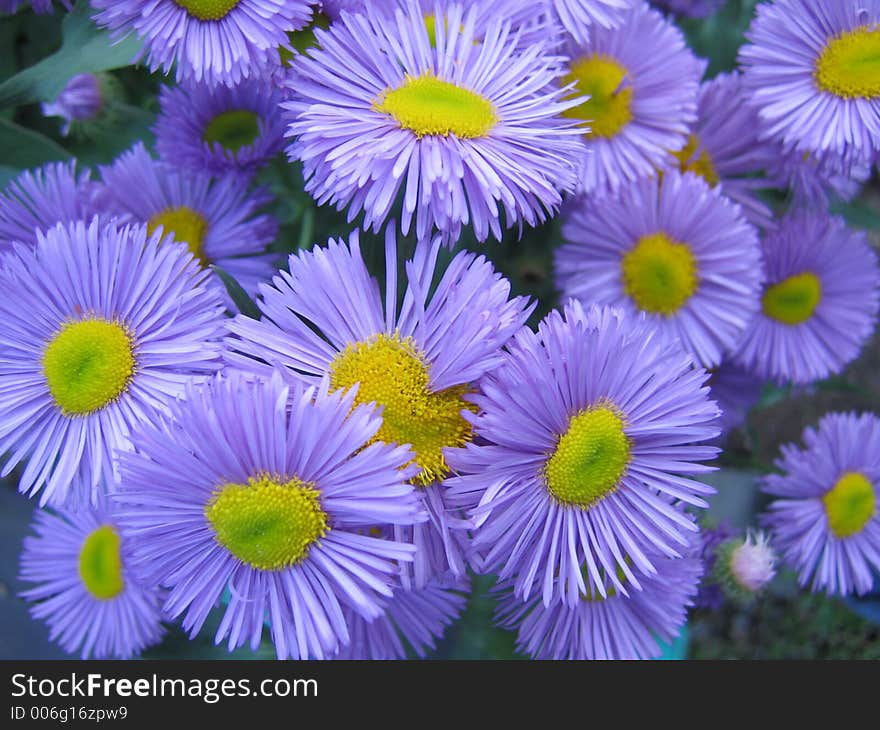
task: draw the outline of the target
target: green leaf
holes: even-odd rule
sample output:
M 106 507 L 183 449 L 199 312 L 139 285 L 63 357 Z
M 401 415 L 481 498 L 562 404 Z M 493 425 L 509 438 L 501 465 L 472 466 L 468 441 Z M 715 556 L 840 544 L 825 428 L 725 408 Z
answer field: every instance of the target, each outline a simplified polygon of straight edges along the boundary
M 81 73 L 94 73 L 130 65 L 139 53 L 141 45 L 139 40 L 130 36 L 117 43 L 112 42 L 107 32 L 97 28 L 90 18 L 92 11 L 87 0 L 79 0 L 74 10 L 65 17 L 62 27 L 63 43 L 59 51 L 10 78 L 0 85 L 0 108 L 42 101 L 53 101 L 63 89 L 71 77 Z
M 211 265 L 210 268 L 221 280 L 226 288 L 227 292 L 235 305 L 242 314 L 253 319 L 260 319 L 261 313 L 255 302 L 251 299 L 238 282 L 226 271 L 215 265 Z
M 35 167 L 50 162 L 70 159 L 71 155 L 63 148 L 51 139 L 36 132 L 17 125 L 10 121 L 0 118 L 0 147 L 3 151 L 3 169 L 20 170 Z

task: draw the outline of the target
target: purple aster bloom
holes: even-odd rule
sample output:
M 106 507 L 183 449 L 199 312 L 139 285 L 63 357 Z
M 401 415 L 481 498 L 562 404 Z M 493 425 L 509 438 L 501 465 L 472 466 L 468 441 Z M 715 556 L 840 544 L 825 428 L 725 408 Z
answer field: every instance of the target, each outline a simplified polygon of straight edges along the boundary
M 677 637 L 686 621 L 688 607 L 693 605 L 703 568 L 701 560 L 691 555 L 679 558 L 661 557 L 655 559 L 657 573 L 643 579 L 641 589 L 624 594 L 617 591 L 610 581 L 605 582 L 604 594 L 594 591 L 582 596 L 573 607 L 560 602 L 548 607 L 535 597 L 523 603 L 509 582 L 501 586 L 502 596 L 496 618 L 503 627 L 516 630 L 518 649 L 536 659 L 573 660 L 625 660 L 658 658 L 662 651 L 659 641 L 669 642 Z
M 273 200 L 265 188 L 251 190 L 234 174 L 215 179 L 208 174 L 181 170 L 153 159 L 140 142 L 110 165 L 100 168 L 103 186 L 99 201 L 101 210 L 117 217 L 122 222 L 146 223 L 151 234 L 161 227 L 164 235 L 173 236 L 179 243 L 186 243 L 191 253 L 204 268 L 215 265 L 232 275 L 248 293 L 255 293 L 260 282 L 268 280 L 274 272 L 276 255 L 264 253 L 277 234 L 278 224 L 275 217 L 258 212 Z M 213 286 L 226 292 L 219 280 L 212 277 Z
M 744 424 L 749 410 L 759 402 L 763 390 L 764 380 L 744 370 L 732 362 L 726 360 L 713 370 L 709 382 L 712 396 L 717 402 L 721 411 L 720 426 L 723 434 L 731 431 Z
M 422 658 L 435 648 L 437 639 L 441 638 L 448 626 L 459 617 L 466 603 L 466 594 L 470 591 L 469 581 L 463 580 L 444 582 L 435 578 L 423 588 L 410 590 L 398 589 L 388 603 L 386 613 L 370 622 L 347 609 L 346 616 L 351 638 L 349 645 L 342 647 L 334 658 L 350 660 L 399 660 L 407 658 L 408 653 L 413 653 Z
M 90 73 L 74 75 L 53 102 L 42 104 L 42 112 L 44 116 L 59 116 L 64 120 L 62 131 L 63 136 L 68 136 L 74 123 L 92 120 L 99 116 L 104 106 L 100 76 Z
M 745 221 L 740 208 L 695 174 L 666 171 L 660 180 L 649 177 L 623 186 L 615 193 L 574 199 L 562 230 L 567 243 L 556 252 L 557 284 L 564 294 L 584 301 L 617 306 L 632 312 L 643 312 L 663 332 L 679 339 L 696 360 L 708 368 L 716 365 L 741 336 L 759 306 L 761 275 L 760 248 L 756 230 Z
M 343 12 L 361 12 L 369 0 L 321 0 L 321 11 L 329 17 L 334 20 L 338 19 Z
M 187 401 L 179 401 L 169 418 L 135 435 L 136 453 L 129 453 L 120 465 L 123 477 L 116 499 L 123 536 L 133 542 L 135 562 L 169 590 L 165 608 L 170 617 L 183 616 L 183 628 L 195 637 L 211 610 L 228 594 L 215 642 L 228 641 L 229 650 L 245 644 L 258 648 L 266 621 L 278 658 L 327 658 L 350 640 L 344 613 L 346 607 L 370 621 L 383 615 L 383 598 L 391 597 L 400 562 L 412 560 L 413 546 L 362 534 L 367 527 L 410 523 L 425 518 L 409 479 L 416 469 L 406 466 L 412 455 L 408 448 L 371 442 L 382 421 L 371 406 L 355 407 L 355 391 L 328 393 L 326 381 L 316 389 L 297 384 L 285 385 L 277 373 L 266 381 L 231 371 L 227 377 L 187 389 Z
M 66 224 L 91 218 L 96 211 L 93 201 L 96 187 L 88 171 L 77 173 L 74 161 L 50 163 L 33 171 L 26 171 L 10 182 L 4 191 L 0 192 L 0 253 L 6 250 L 15 242 L 36 246 L 38 235 L 60 223 Z
M 386 236 L 386 282 L 384 298 L 377 281 L 370 276 L 361 254 L 357 231 L 347 244 L 331 240 L 328 246 L 290 256 L 289 272 L 279 272 L 271 286 L 262 285 L 259 305 L 264 317 L 259 321 L 240 316 L 228 323 L 236 338 L 228 340 L 229 362 L 242 369 L 266 368 L 260 362 L 285 366 L 294 376 L 313 383 L 328 375 L 333 388 L 348 388 L 358 383 L 358 403 L 374 402 L 383 407 L 383 426 L 376 439 L 412 446 L 419 469 L 414 481 L 430 518 L 428 523 L 398 528 L 408 533 L 397 536 L 418 546 L 412 577 L 420 588 L 430 576 L 450 570 L 459 575 L 463 574 L 467 521 L 445 507 L 442 480 L 449 474 L 443 448 L 465 444 L 473 433 L 461 412 L 473 409 L 470 398 L 474 383 L 502 361 L 501 348 L 525 322 L 533 307 L 522 297 L 510 299 L 510 285 L 484 257 L 462 251 L 451 260 L 431 294 L 442 240 L 417 246 L 414 258 L 405 264 L 407 282 L 403 298 L 399 299 L 397 252 L 392 228 Z
M 707 372 L 693 366 L 692 359 L 648 322 L 606 307 L 585 310 L 574 300 L 561 312 L 550 313 L 535 333 L 525 327 L 514 339 L 503 364 L 482 379 L 481 392 L 472 399 L 479 410 L 469 417 L 479 440 L 446 454 L 456 476 L 447 480 L 449 504 L 470 508 L 476 527 L 472 542 L 482 570 L 511 581 L 515 594 L 524 600 L 537 594 L 548 607 L 560 597 L 571 608 L 593 591 L 608 595 L 607 579 L 615 590 L 625 594 L 642 587 L 644 578 L 658 573 L 657 555 L 677 558 L 689 544 L 688 533 L 698 531 L 692 519 L 672 505 L 674 499 L 701 509 L 708 506 L 702 496 L 715 492 L 710 486 L 683 476 L 709 472 L 713 468 L 700 463 L 714 457 L 719 449 L 698 443 L 716 437 L 718 410 L 706 386 Z
M 2 260 L 0 279 L 0 347 L 0 454 L 6 454 L 3 478 L 18 464 L 26 460 L 18 490 L 32 496 L 42 489 L 40 503 L 75 505 L 99 498 L 99 485 L 112 483 L 116 477 L 115 450 L 128 448 L 130 431 L 156 417 L 156 412 L 182 393 L 184 382 L 218 368 L 223 328 L 222 303 L 217 293 L 204 286 L 205 275 L 182 246 L 161 243 L 158 236 L 148 237 L 144 227 L 101 225 L 97 217 L 89 226 L 82 222 L 50 229 L 33 248 L 18 245 Z
M 605 29 L 613 29 L 621 23 L 626 11 L 636 6 L 642 0 L 547 0 L 554 14 L 568 33 L 579 43 L 587 43 L 595 30 L 594 26 Z
M 507 227 L 540 224 L 560 206 L 562 192 L 574 187 L 573 159 L 580 157 L 579 131 L 557 115 L 576 102 L 562 100 L 563 92 L 551 83 L 560 75 L 559 59 L 546 55 L 540 43 L 520 51 L 509 21 L 496 17 L 482 33 L 482 41 L 476 43 L 478 8 L 437 4 L 437 12 L 445 11 L 446 23 L 435 24 L 431 35 L 416 0 L 396 5 L 394 20 L 370 6 L 360 15 L 345 14 L 326 31 L 316 30 L 320 48 L 294 60 L 289 81 L 295 99 L 282 105 L 287 110 L 290 159 L 303 161 L 307 189 L 321 205 L 330 202 L 354 220 L 363 212 L 363 227 L 379 230 L 402 192 L 402 232 L 407 233 L 414 217 L 418 237 L 423 240 L 436 228 L 454 243 L 464 225 L 471 225 L 478 240 L 502 237 L 502 211 Z
M 842 219 L 814 211 L 796 211 L 781 222 L 776 230 L 766 235 L 762 243 L 766 276 L 759 313 L 755 316 L 733 355 L 735 361 L 754 374 L 781 382 L 809 383 L 839 372 L 858 355 L 864 343 L 873 333 L 878 311 L 880 276 L 876 254 L 872 250 L 864 232 L 849 230 Z
M 701 176 L 713 187 L 720 185 L 722 192 L 741 206 L 744 214 L 751 223 L 764 227 L 772 226 L 773 212 L 754 195 L 757 189 L 773 187 L 773 183 L 763 178 L 762 172 L 776 163 L 779 154 L 774 146 L 761 141 L 759 120 L 755 109 L 746 103 L 743 96 L 741 75 L 735 73 L 721 75 L 700 85 L 697 120 L 685 146 L 675 153 L 678 168 L 683 172 L 691 171 Z
M 563 116 L 577 120 L 585 126 L 586 152 L 582 154 L 578 182 L 582 189 L 589 192 L 604 188 L 615 188 L 624 182 L 636 180 L 675 163 L 671 152 L 684 147 L 691 125 L 696 121 L 697 97 L 703 66 L 689 50 L 681 31 L 658 12 L 640 1 L 635 9 L 625 14 L 620 26 L 612 29 L 595 26 L 587 42 L 569 43 L 566 51 L 569 61 L 562 82 L 574 85 L 569 94 L 590 98 L 563 112 Z
M 36 535 L 25 537 L 21 559 L 20 580 L 34 585 L 20 595 L 31 604 L 31 616 L 47 623 L 50 629 L 50 639 L 58 642 L 67 653 L 80 655 L 83 659 L 130 659 L 160 640 L 163 633 L 161 622 L 160 591 L 131 566 L 131 542 L 120 537 L 114 514 L 107 506 L 76 511 L 49 512 L 38 509 L 32 527 Z
M 875 61 L 880 43 L 880 0 L 845 2 L 838 0 L 778 0 L 757 6 L 756 15 L 746 36 L 750 42 L 740 49 L 739 59 L 744 71 L 744 84 L 764 123 L 767 134 L 802 152 L 831 152 L 839 154 L 854 149 L 865 155 L 880 148 L 880 69 Z
M 15 13 L 20 7 L 28 4 L 27 0 L 0 0 L 0 13 Z M 53 13 L 53 7 L 52 0 L 31 0 L 30 4 L 35 13 L 42 14 Z M 67 0 L 60 0 L 67 10 L 71 10 L 71 3 Z
M 268 82 L 255 78 L 231 87 L 211 87 L 204 84 L 185 84 L 177 87 L 163 86 L 159 99 L 161 111 L 154 129 L 159 157 L 170 165 L 218 174 L 233 172 L 252 174 L 283 149 L 284 124 L 278 112 L 279 94 Z
M 695 606 L 699 609 L 714 611 L 719 609 L 723 605 L 725 597 L 721 587 L 712 577 L 719 547 L 732 538 L 741 535 L 741 531 L 733 527 L 727 520 L 723 520 L 715 527 L 704 527 L 700 532 L 700 555 L 705 571 L 705 576 L 699 587 L 699 591 L 695 600 Z
M 793 207 L 811 207 L 823 209 L 833 202 L 851 200 L 857 196 L 871 175 L 871 162 L 850 150 L 842 154 L 826 152 L 822 153 L 807 153 L 793 149 L 787 149 L 780 143 L 776 143 L 774 160 L 769 166 L 769 174 L 777 187 L 791 190 Z
M 75 511 L 52 512 L 37 510 L 32 527 L 36 534 L 25 537 L 21 560 L 21 580 L 34 585 L 20 594 L 31 605 L 31 616 L 49 625 L 49 639 L 58 642 L 68 654 L 78 654 L 84 659 L 131 659 L 161 639 L 163 633 L 159 588 L 149 582 L 131 565 L 131 543 L 120 538 L 115 516 L 107 505 Z
M 817 428 L 808 427 L 803 433 L 804 449 L 792 444 L 784 445 L 775 466 L 783 473 L 767 475 L 763 481 L 762 490 L 778 498 L 771 503 L 765 516 L 765 523 L 772 531 L 774 545 L 782 554 L 784 561 L 798 571 L 801 585 L 810 584 L 812 590 L 844 595 L 870 591 L 880 568 L 880 513 L 877 508 L 880 491 L 880 419 L 872 414 L 832 413 L 821 419 Z
M 653 0 L 653 4 L 676 15 L 695 18 L 705 18 L 717 12 L 724 4 L 726 0 Z
M 135 0 L 90 0 L 97 12 L 93 18 L 99 25 L 109 28 L 117 38 L 136 33 L 144 42 L 144 51 L 151 71 L 161 70 L 167 75 L 175 64 L 177 80 L 190 79 L 199 82 L 233 84 L 260 72 L 268 51 L 274 51 L 287 41 L 287 32 L 305 27 L 311 16 L 310 0 Z

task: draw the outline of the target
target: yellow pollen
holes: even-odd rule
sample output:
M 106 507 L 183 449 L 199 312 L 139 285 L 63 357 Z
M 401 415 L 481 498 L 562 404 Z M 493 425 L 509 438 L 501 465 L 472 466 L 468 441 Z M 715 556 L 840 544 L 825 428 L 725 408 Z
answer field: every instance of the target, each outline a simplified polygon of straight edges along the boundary
M 43 372 L 52 398 L 65 415 L 84 415 L 100 410 L 118 398 L 125 390 L 135 371 L 135 362 L 133 338 L 125 326 L 119 323 L 97 318 L 66 322 L 47 344 L 42 360 Z
M 543 477 L 548 490 L 561 503 L 586 508 L 593 505 L 617 489 L 630 460 L 631 442 L 625 432 L 625 423 L 622 415 L 614 405 L 600 403 L 573 416 L 570 420 L 567 431 L 562 434 L 554 451 L 544 466 Z
M 880 97 L 880 25 L 861 27 L 851 31 L 846 31 L 829 40 L 816 61 L 814 76 L 817 86 L 822 90 L 845 99 L 875 99 Z
M 250 146 L 258 139 L 260 131 L 258 115 L 249 110 L 241 109 L 226 111 L 213 118 L 206 127 L 202 139 L 210 145 L 216 144 L 233 153 L 237 153 L 241 148 Z
M 789 277 L 778 283 L 768 287 L 765 291 L 762 298 L 762 307 L 765 315 L 775 320 L 788 325 L 798 325 L 810 319 L 814 313 L 821 300 L 822 290 L 821 282 L 815 274 L 806 272 Z
M 172 235 L 177 242 L 187 244 L 190 252 L 203 266 L 207 266 L 210 262 L 205 256 L 204 247 L 205 238 L 208 231 L 208 221 L 199 213 L 185 205 L 166 209 L 155 215 L 148 221 L 147 229 L 148 235 L 152 235 L 161 226 L 164 231 L 164 235 Z
M 429 72 L 417 77 L 409 76 L 399 88 L 384 91 L 372 105 L 375 110 L 389 115 L 404 129 L 411 131 L 419 138 L 426 136 L 455 136 L 462 139 L 473 139 L 487 136 L 499 121 L 495 107 L 488 99 L 473 91 L 442 80 Z
M 275 571 L 293 566 L 306 558 L 312 545 L 329 532 L 328 518 L 320 503 L 320 494 L 315 487 L 296 478 L 288 480 L 261 475 L 250 479 L 247 484 L 229 483 L 219 488 L 205 509 L 206 517 L 214 528 L 217 541 L 242 562 L 258 570 Z
M 651 313 L 670 316 L 676 313 L 695 293 L 699 284 L 697 262 L 689 246 L 676 242 L 663 232 L 643 236 L 622 259 L 622 276 L 625 291 L 640 309 Z
M 474 406 L 463 399 L 467 391 L 466 386 L 458 386 L 437 392 L 431 391 L 429 372 L 425 359 L 411 339 L 381 334 L 367 340 L 350 345 L 336 356 L 330 367 L 331 387 L 349 389 L 358 382 L 356 404 L 375 403 L 383 407 L 382 426 L 373 440 L 388 443 L 409 444 L 416 455 L 414 461 L 422 470 L 413 480 L 417 485 L 426 486 L 445 477 L 449 471 L 443 452 L 444 447 L 460 447 L 472 440 L 472 426 L 460 415 L 463 410 L 475 410 Z
M 710 186 L 715 187 L 721 182 L 709 153 L 704 149 L 700 149 L 699 139 L 694 135 L 690 135 L 686 144 L 680 151 L 672 153 L 679 163 L 680 172 L 693 172 L 703 178 Z
M 124 585 L 120 552 L 120 537 L 110 525 L 104 525 L 91 532 L 85 540 L 79 554 L 79 575 L 85 587 L 92 596 L 100 600 L 109 600 L 123 592 Z
M 203 21 L 216 21 L 222 19 L 228 15 L 242 0 L 174 0 L 176 4 L 186 10 L 189 15 Z
M 873 484 L 864 474 L 857 472 L 846 472 L 823 497 L 823 501 L 830 529 L 837 538 L 847 538 L 860 532 L 875 514 L 876 496 Z
M 626 81 L 628 70 L 612 58 L 598 54 L 579 59 L 572 63 L 569 72 L 562 79 L 563 86 L 574 81 L 577 85 L 568 99 L 586 95 L 590 97 L 586 102 L 563 112 L 563 116 L 584 121 L 589 130 L 585 135 L 589 137 L 613 138 L 633 119 L 632 106 L 633 89 Z

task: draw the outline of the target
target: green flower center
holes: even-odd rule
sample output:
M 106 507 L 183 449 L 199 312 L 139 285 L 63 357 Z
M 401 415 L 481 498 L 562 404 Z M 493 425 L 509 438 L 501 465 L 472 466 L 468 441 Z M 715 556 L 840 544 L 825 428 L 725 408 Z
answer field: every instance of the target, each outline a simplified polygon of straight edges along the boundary
M 713 188 L 720 183 L 720 178 L 709 153 L 704 149 L 700 150 L 699 139 L 693 134 L 688 137 L 686 145 L 673 155 L 679 163 L 679 168 L 682 173 L 692 172 L 700 176 Z
M 92 318 L 65 323 L 49 342 L 43 354 L 43 372 L 55 404 L 67 415 L 85 415 L 102 409 L 121 395 L 125 390 L 134 373 L 135 367 L 134 346 L 132 336 L 122 324 L 98 318 Z
M 767 288 L 762 297 L 762 308 L 766 316 L 782 323 L 790 325 L 798 325 L 810 319 L 813 315 L 821 299 L 822 291 L 821 282 L 815 274 L 806 272 L 786 278 L 782 281 Z
M 635 246 L 622 259 L 622 274 L 625 291 L 640 309 L 651 313 L 672 316 L 691 298 L 698 288 L 698 273 L 696 260 L 689 246 L 674 241 L 664 233 L 656 233 L 641 237 Z
M 417 137 L 454 135 L 462 139 L 480 138 L 489 134 L 499 121 L 495 108 L 489 100 L 470 90 L 441 80 L 429 72 L 417 77 L 408 76 L 399 88 L 383 92 L 373 104 L 375 110 L 389 115 L 404 129 L 412 131 Z
M 876 26 L 863 26 L 852 31 L 844 32 L 829 40 L 816 62 L 814 74 L 815 82 L 820 89 L 845 99 L 875 99 L 880 97 L 880 27 Z
M 369 340 L 350 345 L 336 356 L 330 367 L 331 387 L 348 389 L 358 382 L 356 404 L 374 403 L 383 406 L 382 425 L 373 440 L 388 443 L 409 444 L 416 455 L 415 462 L 422 470 L 414 480 L 416 484 L 425 486 L 445 477 L 449 471 L 443 452 L 445 447 L 460 447 L 473 439 L 472 426 L 461 416 L 462 410 L 473 410 L 474 406 L 463 399 L 466 392 L 466 386 L 457 386 L 438 392 L 431 391 L 429 372 L 425 360 L 416 349 L 412 340 L 381 334 Z
M 832 489 L 824 495 L 823 501 L 830 529 L 837 538 L 847 538 L 860 532 L 875 513 L 876 497 L 873 485 L 864 474 L 857 472 L 847 472 L 837 482 Z
M 625 423 L 622 415 L 612 404 L 596 406 L 583 411 L 571 418 L 567 431 L 560 437 L 555 450 L 546 463 L 543 472 L 544 481 L 551 494 L 561 503 L 588 508 L 616 490 L 630 461 L 631 453 L 631 441 L 625 433 Z
M 206 127 L 202 139 L 210 145 L 218 144 L 223 148 L 233 153 L 237 153 L 241 148 L 251 146 L 260 135 L 259 118 L 253 111 L 241 109 L 227 111 L 217 115 Z
M 285 481 L 264 475 L 249 479 L 247 484 L 225 484 L 217 491 L 205 510 L 206 517 L 214 528 L 217 541 L 244 563 L 258 570 L 275 571 L 293 566 L 306 558 L 312 545 L 328 533 L 329 528 L 327 515 L 320 504 L 319 493 L 313 486 L 295 478 Z
M 124 587 L 120 549 L 120 537 L 112 527 L 104 525 L 91 532 L 84 542 L 79 555 L 79 575 L 84 585 L 90 594 L 100 600 L 109 600 L 120 594 Z
M 156 214 L 148 221 L 147 226 L 148 235 L 152 235 L 161 225 L 165 235 L 172 235 L 177 242 L 187 244 L 190 252 L 204 267 L 210 263 L 205 255 L 204 244 L 208 229 L 208 222 L 200 213 L 184 205 L 166 209 Z
M 220 20 L 227 16 L 242 0 L 174 0 L 176 4 L 186 10 L 189 15 L 203 21 L 215 21 Z
M 628 73 L 627 69 L 612 58 L 598 54 L 579 59 L 571 64 L 569 72 L 562 79 L 563 85 L 575 82 L 575 89 L 568 99 L 586 95 L 590 98 L 581 104 L 563 112 L 563 116 L 584 121 L 589 128 L 586 137 L 614 138 L 633 118 L 632 107 L 633 88 L 623 83 Z

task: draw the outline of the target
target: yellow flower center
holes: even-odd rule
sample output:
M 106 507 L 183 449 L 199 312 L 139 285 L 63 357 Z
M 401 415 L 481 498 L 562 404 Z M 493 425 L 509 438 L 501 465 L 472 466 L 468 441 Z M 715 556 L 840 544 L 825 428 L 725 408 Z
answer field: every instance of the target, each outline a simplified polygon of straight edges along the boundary
M 466 386 L 456 386 L 436 393 L 430 389 L 428 368 L 425 359 L 417 350 L 411 339 L 381 334 L 367 340 L 350 345 L 336 356 L 330 367 L 331 384 L 333 388 L 349 388 L 359 383 L 356 404 L 375 403 L 383 407 L 383 424 L 373 440 L 389 443 L 409 444 L 416 455 L 414 462 L 422 471 L 413 481 L 418 485 L 426 486 L 445 477 L 449 470 L 442 451 L 446 447 L 460 447 L 472 440 L 472 427 L 461 415 L 462 410 L 474 410 L 474 406 L 462 399 L 467 391 Z
M 705 149 L 700 149 L 699 139 L 693 133 L 689 137 L 685 146 L 673 155 L 679 163 L 680 172 L 692 172 L 703 178 L 710 186 L 715 187 L 721 182 L 710 155 Z
M 625 423 L 621 413 L 611 404 L 601 404 L 580 412 L 571 418 L 566 432 L 560 437 L 555 450 L 546 463 L 543 472 L 544 481 L 551 494 L 561 503 L 588 508 L 616 490 L 630 461 L 631 443 L 625 432 Z
M 177 242 L 187 244 L 191 254 L 204 266 L 210 263 L 204 252 L 204 241 L 208 231 L 208 221 L 199 213 L 185 205 L 166 209 L 153 216 L 148 222 L 147 227 L 148 235 L 152 235 L 161 226 L 164 231 L 164 235 L 172 235 Z
M 411 131 L 419 138 L 426 136 L 455 136 L 462 139 L 471 139 L 487 136 L 499 121 L 495 107 L 488 99 L 473 91 L 442 80 L 430 73 L 415 77 L 409 75 L 400 87 L 383 92 L 373 104 L 375 110 L 389 115 L 404 129 Z
M 656 314 L 671 316 L 683 306 L 697 290 L 699 281 L 696 259 L 688 245 L 676 242 L 663 232 L 642 236 L 633 248 L 622 259 L 622 274 L 625 291 L 640 309 Z
M 822 291 L 821 282 L 815 274 L 806 272 L 786 278 L 782 281 L 767 288 L 762 297 L 762 305 L 765 315 L 779 322 L 790 325 L 798 325 L 810 319 L 821 300 Z
M 91 532 L 85 540 L 79 554 L 79 575 L 84 585 L 90 594 L 100 600 L 109 600 L 120 594 L 124 587 L 120 549 L 120 537 L 112 527 L 104 525 Z
M 880 97 L 880 26 L 875 25 L 861 27 L 851 31 L 844 32 L 829 40 L 816 62 L 814 76 L 815 82 L 820 89 L 845 99 L 875 99 Z
M 217 541 L 244 563 L 258 570 L 273 571 L 285 569 L 304 560 L 313 544 L 328 533 L 329 528 L 327 515 L 320 504 L 319 493 L 313 486 L 296 478 L 285 480 L 262 475 L 248 480 L 247 484 L 226 484 L 216 491 L 214 497 L 205 509 L 205 514 L 215 531 Z
M 242 0 L 174 0 L 176 4 L 186 10 L 189 15 L 203 21 L 215 21 L 220 20 L 230 13 Z
M 590 97 L 586 102 L 563 112 L 563 116 L 584 121 L 589 128 L 586 137 L 614 138 L 633 118 L 632 107 L 633 88 L 624 83 L 628 73 L 627 69 L 612 58 L 598 54 L 579 59 L 571 64 L 569 72 L 562 79 L 563 84 L 576 83 L 575 89 L 568 99 L 586 95 Z
M 259 116 L 252 111 L 242 109 L 223 112 L 212 119 L 206 127 L 202 139 L 210 145 L 217 144 L 234 154 L 242 148 L 252 145 L 259 136 Z
M 847 538 L 860 532 L 874 515 L 876 506 L 876 497 L 873 485 L 864 474 L 857 472 L 846 472 L 836 483 L 833 488 L 824 495 L 823 501 L 830 529 L 837 538 Z
M 121 323 L 95 318 L 66 322 L 49 342 L 43 354 L 42 365 L 50 393 L 56 404 L 65 415 L 85 415 L 104 408 L 124 392 L 135 371 L 134 341 L 128 330 Z

